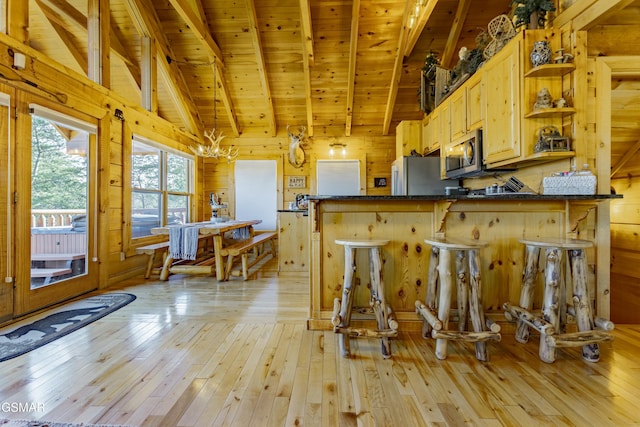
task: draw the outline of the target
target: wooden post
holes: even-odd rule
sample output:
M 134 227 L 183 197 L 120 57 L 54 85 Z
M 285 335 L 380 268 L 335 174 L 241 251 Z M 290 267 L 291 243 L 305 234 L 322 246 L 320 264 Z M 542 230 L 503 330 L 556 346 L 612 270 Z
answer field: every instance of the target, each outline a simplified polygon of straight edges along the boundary
M 378 331 L 383 331 L 389 328 L 388 323 L 388 316 L 383 282 L 382 273 L 383 266 L 381 253 L 379 247 L 369 247 L 370 267 L 371 293 L 371 304 L 377 321 Z M 391 357 L 391 352 L 390 341 L 388 337 L 383 337 L 381 340 L 382 354 L 385 359 Z
M 550 248 L 546 249 L 547 262 L 545 270 L 545 285 L 542 311 L 543 319 L 551 324 L 557 332 L 559 329 L 559 289 L 562 278 L 561 273 L 562 252 L 557 248 Z M 548 339 L 546 334 L 541 333 L 540 340 L 539 355 L 542 360 L 548 363 L 554 362 L 556 357 L 556 351 L 554 343 Z
M 438 266 L 440 281 L 438 308 L 438 317 L 442 323 L 444 330 L 448 330 L 449 313 L 452 294 L 452 274 L 449 266 L 451 258 L 451 254 L 449 250 L 441 248 Z M 438 359 L 443 360 L 447 358 L 447 351 L 448 339 L 438 338 L 436 341 L 436 347 L 435 354 Z
M 458 331 L 466 331 L 467 329 L 469 307 L 468 303 L 469 299 L 469 285 L 467 273 L 467 262 L 466 252 L 463 250 L 458 250 L 456 254 L 456 278 L 457 296 L 458 316 L 459 320 L 458 327 Z
M 579 331 L 583 332 L 593 330 L 594 324 L 591 309 L 591 301 L 588 293 L 585 254 L 583 249 L 574 249 L 570 251 L 573 285 L 573 298 L 576 323 Z M 591 362 L 595 362 L 599 361 L 599 347 L 598 343 L 593 343 L 582 346 L 582 356 L 584 360 Z
M 340 325 L 342 327 L 347 327 L 350 325 L 351 309 L 353 302 L 353 292 L 354 274 L 356 267 L 355 248 L 348 246 L 344 246 L 345 260 L 345 268 L 342 298 L 340 310 L 340 317 L 342 321 Z M 349 336 L 345 336 L 345 334 L 340 334 L 338 338 L 339 340 L 339 349 L 342 356 L 346 358 L 350 357 L 350 347 Z
M 538 261 L 540 249 L 530 245 L 526 245 L 526 250 L 525 267 L 523 271 L 523 278 L 519 306 L 528 311 L 531 312 L 532 308 L 532 300 L 536 282 L 538 267 Z M 518 342 L 524 343 L 528 342 L 529 336 L 529 328 L 526 322 L 520 319 L 517 322 L 515 338 Z
M 470 284 L 469 307 L 472 324 L 475 332 L 480 332 L 484 331 L 485 320 L 482 302 L 482 295 L 480 269 L 479 250 L 473 249 L 468 251 L 469 255 L 469 276 Z M 488 361 L 488 355 L 485 341 L 479 341 L 475 343 L 476 351 L 476 356 L 479 361 Z

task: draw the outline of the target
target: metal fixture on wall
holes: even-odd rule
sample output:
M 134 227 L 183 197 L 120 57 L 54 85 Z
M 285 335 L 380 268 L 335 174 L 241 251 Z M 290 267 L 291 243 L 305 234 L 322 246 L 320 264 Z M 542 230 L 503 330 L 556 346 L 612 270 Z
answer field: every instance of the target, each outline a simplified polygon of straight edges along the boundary
M 330 148 L 329 154 L 332 156 L 336 154 L 336 150 L 340 150 L 340 154 L 345 155 L 346 155 L 346 144 L 337 142 L 329 144 Z
M 210 142 L 210 144 L 198 144 L 190 146 L 190 148 L 197 156 L 219 159 L 226 159 L 229 163 L 237 158 L 239 154 L 239 149 L 231 147 L 227 148 L 220 147 L 220 143 L 224 137 L 221 131 L 216 135 L 217 119 L 217 65 L 214 57 L 213 67 L 214 69 L 214 100 L 213 104 L 214 108 L 214 118 L 213 129 L 209 132 L 205 130 L 204 135 Z

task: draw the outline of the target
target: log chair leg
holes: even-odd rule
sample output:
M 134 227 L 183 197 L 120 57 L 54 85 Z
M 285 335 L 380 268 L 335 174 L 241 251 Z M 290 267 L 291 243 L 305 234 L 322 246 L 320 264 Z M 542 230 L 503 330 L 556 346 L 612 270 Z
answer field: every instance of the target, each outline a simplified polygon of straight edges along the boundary
M 531 313 L 533 302 L 533 297 L 538 271 L 538 263 L 540 248 L 535 246 L 527 245 L 526 248 L 526 261 L 525 268 L 523 272 L 523 278 L 520 299 L 519 306 Z M 528 341 L 530 333 L 529 326 L 522 320 L 518 320 L 516 329 L 515 338 L 518 342 L 523 343 L 529 342 Z
M 457 295 L 458 317 L 459 318 L 458 327 L 458 331 L 466 331 L 467 329 L 469 310 L 469 284 L 467 270 L 467 255 L 465 250 L 458 250 L 456 256 L 456 281 Z
M 378 331 L 389 330 L 388 321 L 388 315 L 385 296 L 384 285 L 382 277 L 382 258 L 380 248 L 376 247 L 369 248 L 370 268 L 371 294 L 371 303 L 377 322 Z M 381 338 L 381 347 L 383 358 L 387 359 L 391 357 L 391 349 L 389 336 Z
M 440 283 L 438 307 L 438 317 L 442 323 L 443 327 L 443 330 L 448 330 L 449 313 L 452 294 L 452 273 L 449 267 L 451 256 L 450 250 L 441 249 L 438 267 L 439 271 Z M 436 347 L 435 354 L 438 359 L 443 360 L 447 358 L 447 351 L 448 339 L 438 338 L 436 341 Z
M 594 329 L 594 323 L 591 308 L 591 300 L 588 292 L 585 254 L 584 250 L 579 249 L 570 251 L 573 286 L 573 297 L 576 321 L 577 326 L 579 331 L 590 331 Z M 594 343 L 582 346 L 582 356 L 584 360 L 591 362 L 598 362 L 600 356 L 598 343 Z
M 549 322 L 553 327 L 555 331 L 559 330 L 559 290 L 561 279 L 561 272 L 562 252 L 557 248 L 546 249 L 545 286 L 543 300 L 542 315 L 545 321 Z M 540 339 L 539 356 L 544 362 L 551 363 L 555 361 L 556 357 L 556 349 L 553 340 L 548 340 L 546 334 L 541 333 Z
M 478 250 L 473 249 L 469 251 L 469 285 L 470 289 L 469 302 L 469 306 L 471 321 L 475 332 L 480 332 L 485 330 L 485 318 L 482 300 L 482 293 L 480 269 L 480 260 Z M 479 341 L 475 343 L 476 353 L 476 358 L 481 361 L 488 361 L 488 354 L 486 345 L 486 341 Z
M 242 272 L 243 278 L 245 281 L 248 280 L 248 254 L 249 253 L 245 252 L 241 254 Z
M 159 280 L 164 281 L 168 280 L 169 275 L 171 271 L 169 271 L 173 261 L 173 258 L 169 255 L 168 254 L 164 261 L 162 269 L 160 275 Z
M 427 290 L 425 304 L 430 309 L 434 311 L 437 307 L 436 297 L 438 288 L 438 274 L 439 254 L 440 250 L 436 247 L 432 247 L 430 256 L 430 260 L 428 274 Z M 422 334 L 423 338 L 427 338 L 431 336 L 432 327 L 426 319 L 423 321 Z
M 340 312 L 341 323 L 339 326 L 344 327 L 348 327 L 350 324 L 351 313 L 353 301 L 353 286 L 355 277 L 354 273 L 356 269 L 355 249 L 349 246 L 344 246 L 345 256 L 345 267 L 342 298 Z M 340 333 L 338 338 L 339 344 L 339 349 L 342 357 L 346 358 L 350 357 L 350 337 L 343 333 Z

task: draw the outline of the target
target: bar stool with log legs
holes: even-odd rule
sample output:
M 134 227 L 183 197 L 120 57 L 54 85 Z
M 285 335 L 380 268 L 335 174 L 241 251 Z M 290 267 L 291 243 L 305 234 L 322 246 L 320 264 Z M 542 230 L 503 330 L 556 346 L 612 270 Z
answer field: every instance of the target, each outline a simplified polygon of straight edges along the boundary
M 424 318 L 422 334 L 425 338 L 431 337 L 436 339 L 436 357 L 441 360 L 446 359 L 448 340 L 458 340 L 475 343 L 477 360 L 488 361 L 486 346 L 486 340 L 501 341 L 500 326 L 490 319 L 485 319 L 482 303 L 479 250 L 488 245 L 477 241 L 467 242 L 436 238 L 425 240 L 432 248 L 430 261 L 426 305 L 417 300 L 415 304 L 417 313 Z M 451 254 L 454 250 L 456 254 L 456 275 L 458 315 L 459 316 L 458 331 L 448 330 L 448 324 L 452 293 Z M 469 313 L 474 331 L 466 331 Z
M 334 331 L 339 334 L 339 348 L 343 357 L 350 357 L 350 346 L 349 337 L 374 337 L 381 338 L 382 354 L 385 359 L 391 357 L 390 337 L 396 337 L 398 333 L 398 325 L 391 308 L 386 302 L 384 284 L 382 278 L 382 263 L 381 248 L 389 243 L 389 240 L 366 239 L 337 239 L 334 243 L 344 246 L 345 255 L 344 280 L 342 300 L 335 298 L 332 319 Z M 370 310 L 375 316 L 377 324 L 377 331 L 363 328 L 352 328 L 350 324 L 353 307 L 353 297 L 356 266 L 356 249 L 367 249 L 369 253 L 371 287 L 370 292 Z
M 523 239 L 519 241 L 526 245 L 526 259 L 519 307 L 508 303 L 503 304 L 506 318 L 511 321 L 517 320 L 516 341 L 527 343 L 531 326 L 540 333 L 539 357 L 543 362 L 552 363 L 556 358 L 556 348 L 581 346 L 583 360 L 596 363 L 599 359 L 599 342 L 612 340 L 613 336 L 609 332 L 614 329 L 614 324 L 608 320 L 598 318 L 594 320 L 591 310 L 591 301 L 587 285 L 587 267 L 585 257 L 585 249 L 593 246 L 590 241 L 571 239 L 544 239 L 537 240 Z M 541 315 L 532 314 L 532 299 L 538 271 L 538 261 L 541 249 L 545 249 L 546 264 L 545 271 L 545 282 Z M 571 281 L 572 303 L 566 304 L 567 292 L 565 285 L 563 269 L 563 252 L 568 254 Z M 574 317 L 577 325 L 578 332 L 566 333 L 567 313 Z M 594 324 L 599 330 L 594 331 Z

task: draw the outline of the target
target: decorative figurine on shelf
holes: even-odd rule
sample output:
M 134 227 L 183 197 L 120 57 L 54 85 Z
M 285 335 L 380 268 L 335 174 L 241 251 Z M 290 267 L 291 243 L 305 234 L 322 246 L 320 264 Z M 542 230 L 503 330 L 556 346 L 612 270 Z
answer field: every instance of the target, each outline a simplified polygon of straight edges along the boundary
M 553 104 L 555 108 L 563 108 L 568 107 L 567 101 L 563 98 L 562 97 L 554 101 Z
M 534 148 L 535 153 L 541 152 L 566 151 L 570 151 L 569 142 L 569 138 L 561 135 L 557 127 L 553 126 L 546 126 L 541 128 L 538 133 L 538 138 Z
M 559 64 L 570 63 L 573 59 L 573 55 L 572 55 L 568 53 L 564 54 L 564 47 L 559 49 L 554 52 L 558 55 L 557 56 L 553 58 L 554 63 Z
M 544 87 L 537 94 L 536 101 L 534 104 L 533 108 L 535 111 L 549 108 L 553 108 L 553 99 L 548 88 Z
M 534 67 L 550 63 L 552 53 L 548 42 L 544 40 L 535 42 L 530 55 L 531 62 Z

